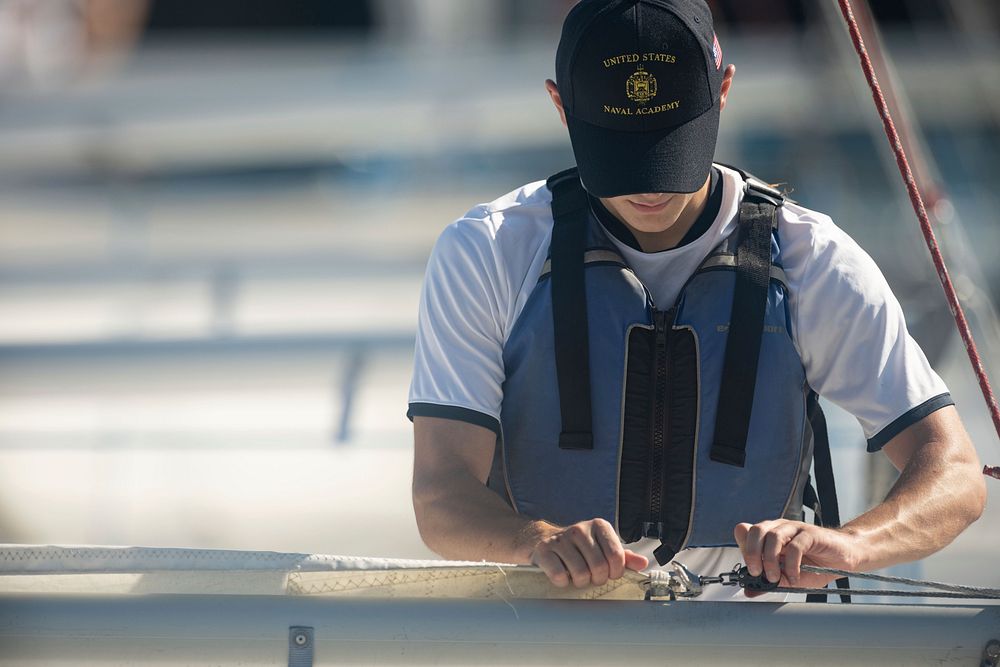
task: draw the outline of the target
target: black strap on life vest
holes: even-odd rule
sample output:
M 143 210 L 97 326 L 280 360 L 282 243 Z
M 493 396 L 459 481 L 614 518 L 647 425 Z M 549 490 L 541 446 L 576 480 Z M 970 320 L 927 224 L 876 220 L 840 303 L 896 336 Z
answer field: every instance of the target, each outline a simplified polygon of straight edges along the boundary
M 558 445 L 563 449 L 593 449 L 593 443 L 588 321 L 584 265 L 587 235 L 589 202 L 575 168 L 554 175 L 548 179 L 547 184 L 552 193 L 552 210 L 554 222 L 550 247 L 551 272 L 550 281 L 556 366 L 561 415 L 561 431 Z
M 814 509 L 814 524 L 828 528 L 836 528 L 840 526 L 839 504 L 836 490 L 828 432 L 825 416 L 820 406 L 818 396 L 811 391 L 807 399 L 807 415 L 813 432 L 814 450 L 813 466 L 816 480 L 816 490 L 809 481 L 805 488 L 803 504 Z M 826 602 L 828 598 L 826 594 L 808 594 L 806 602 Z M 836 587 L 842 589 L 850 589 L 850 584 L 847 576 L 836 579 Z M 841 603 L 851 603 L 851 595 L 841 594 Z
M 783 197 L 778 191 L 751 177 L 746 179 L 746 186 L 739 212 L 738 244 L 736 254 L 736 279 L 719 396 L 713 442 L 709 457 L 714 461 L 740 467 L 745 464 L 747 438 L 754 397 L 760 349 L 769 289 L 771 263 L 771 236 L 778 209 L 783 203 Z

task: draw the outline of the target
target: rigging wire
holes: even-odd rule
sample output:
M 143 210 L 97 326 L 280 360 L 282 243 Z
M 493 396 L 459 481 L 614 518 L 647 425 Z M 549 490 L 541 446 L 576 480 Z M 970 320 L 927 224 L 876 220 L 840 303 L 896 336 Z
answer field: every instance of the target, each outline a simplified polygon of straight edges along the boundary
M 930 253 L 939 279 L 945 292 L 947 300 L 985 400 L 998 436 L 1000 438 L 1000 410 L 971 332 L 969 325 L 946 267 L 922 197 L 880 85 L 878 81 L 851 4 L 850 0 L 837 0 L 847 26 L 888 140 Z M 984 466 L 983 474 L 1000 479 L 1000 469 Z
M 904 577 L 873 573 L 862 573 L 833 568 L 803 564 L 800 569 L 804 572 L 858 578 L 881 582 L 936 589 L 952 593 L 957 597 L 989 598 L 996 599 L 1000 598 L 1000 589 L 980 587 L 908 578 Z M 892 595 L 898 592 L 884 592 L 879 589 L 864 589 L 868 595 L 877 590 L 883 595 Z M 915 591 L 918 595 L 932 596 L 929 591 Z M 840 592 L 833 589 L 821 589 L 830 592 Z M 915 592 L 908 590 L 905 594 L 909 595 Z
M 803 588 L 780 585 L 776 582 L 770 582 L 762 575 L 752 576 L 745 565 L 737 564 L 732 571 L 721 573 L 717 576 L 698 576 L 685 570 L 671 572 L 676 579 L 676 585 L 655 590 L 652 595 L 663 597 L 672 593 L 681 597 L 697 597 L 704 586 L 718 584 L 725 586 L 738 586 L 747 591 L 758 593 L 770 592 L 827 595 L 833 593 L 843 596 L 854 595 L 866 595 L 882 597 L 909 597 L 963 599 L 1000 599 L 1000 589 L 963 585 L 852 571 L 802 564 L 801 571 L 806 572 L 920 587 L 926 590 L 899 589 Z M 697 586 L 693 591 L 688 582 L 696 582 Z

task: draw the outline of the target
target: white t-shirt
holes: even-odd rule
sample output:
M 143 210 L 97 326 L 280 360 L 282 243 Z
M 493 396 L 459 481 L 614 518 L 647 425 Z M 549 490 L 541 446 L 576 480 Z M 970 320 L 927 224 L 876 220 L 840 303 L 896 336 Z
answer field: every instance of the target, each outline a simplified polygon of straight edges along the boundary
M 827 216 L 788 201 L 780 210 L 777 234 L 781 244 L 781 262 L 787 279 L 793 338 L 809 383 L 817 393 L 856 416 L 873 452 L 901 431 L 936 409 L 952 403 L 947 389 L 907 331 L 902 310 L 874 261 Z M 445 229 L 438 240 L 429 262 L 421 299 L 415 354 L 415 367 L 409 395 L 410 414 L 460 419 L 498 431 L 505 369 L 502 358 L 504 345 L 537 281 L 547 256 L 552 227 L 551 194 L 542 181 L 527 185 L 488 204 L 480 205 Z M 681 288 L 707 255 L 735 230 L 744 183 L 738 172 L 720 165 L 722 201 L 718 215 L 707 231 L 686 245 L 655 253 L 643 253 L 608 235 L 662 310 L 672 306 Z M 677 556 L 695 573 L 715 575 L 741 560 L 736 549 L 696 549 Z M 648 540 L 630 547 L 647 555 L 655 544 Z

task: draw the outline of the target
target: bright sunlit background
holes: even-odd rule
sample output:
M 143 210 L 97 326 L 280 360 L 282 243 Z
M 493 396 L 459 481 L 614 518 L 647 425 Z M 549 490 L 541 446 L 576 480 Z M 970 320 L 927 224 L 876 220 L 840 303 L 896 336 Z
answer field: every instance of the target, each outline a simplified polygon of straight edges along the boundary
M 430 247 L 443 227 L 475 205 L 572 164 L 568 141 L 541 83 L 553 74 L 555 45 L 568 0 L 211 0 L 0 0 L 0 542 L 212 547 L 409 557 L 431 556 L 417 535 L 409 500 L 411 432 L 405 413 L 420 282 Z M 997 442 L 833 0 L 719 0 L 713 3 L 725 60 L 738 66 L 716 156 L 788 187 L 803 204 L 829 213 L 876 258 L 904 305 L 912 332 L 949 385 L 985 462 L 1000 464 Z M 995 381 L 1000 382 L 1000 341 L 993 305 L 1000 294 L 1000 195 L 994 181 L 1000 146 L 1000 15 L 994 0 L 880 0 L 874 4 L 884 43 L 914 122 L 909 139 L 928 151 L 918 167 L 937 187 L 927 193 L 952 271 Z M 991 506 L 983 519 L 949 548 L 906 572 L 946 580 L 1000 586 L 1000 482 L 991 481 Z M 890 466 L 865 452 L 860 429 L 851 417 L 830 409 L 844 517 L 855 516 L 880 498 L 895 478 Z

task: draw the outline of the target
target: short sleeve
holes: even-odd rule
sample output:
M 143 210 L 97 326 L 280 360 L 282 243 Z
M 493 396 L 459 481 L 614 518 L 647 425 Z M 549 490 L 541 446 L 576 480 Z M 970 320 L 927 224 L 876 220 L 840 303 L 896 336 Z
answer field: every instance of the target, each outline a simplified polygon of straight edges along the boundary
M 490 230 L 481 220 L 459 220 L 448 227 L 439 238 L 429 260 L 421 296 L 416 339 L 414 369 L 409 396 L 408 417 L 429 416 L 456 419 L 488 428 L 498 433 L 504 371 L 502 356 L 503 343 L 501 314 L 505 312 L 506 282 L 501 275 Z
M 827 217 L 791 204 L 783 207 L 779 236 L 791 299 L 793 333 L 811 388 L 855 416 L 863 428 L 869 451 L 877 451 L 902 430 L 940 408 L 954 404 L 943 381 L 931 367 L 917 342 L 908 334 L 902 309 L 877 265 L 861 247 Z

